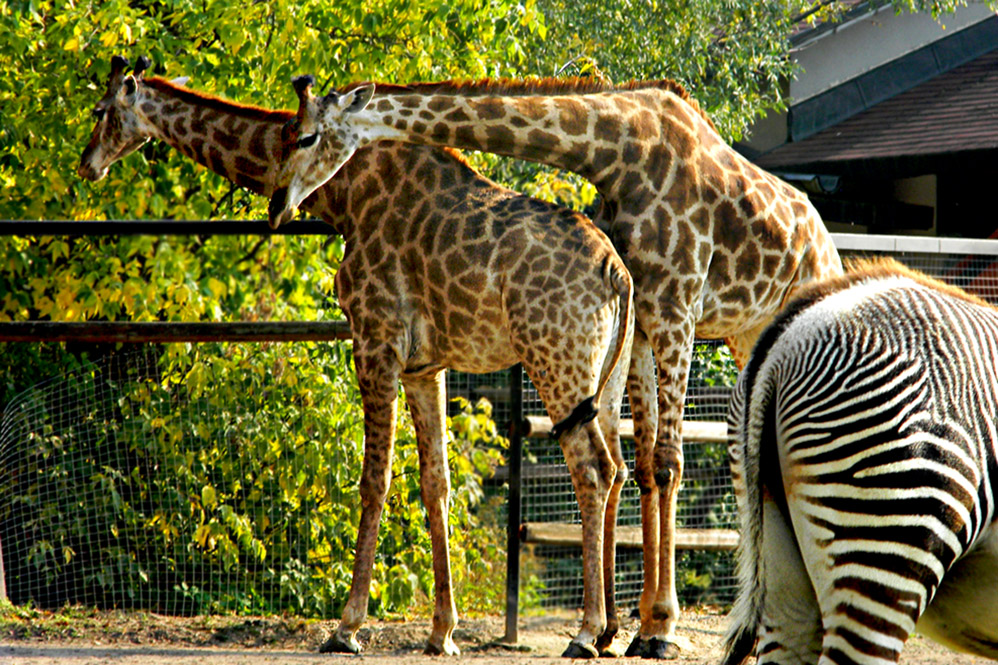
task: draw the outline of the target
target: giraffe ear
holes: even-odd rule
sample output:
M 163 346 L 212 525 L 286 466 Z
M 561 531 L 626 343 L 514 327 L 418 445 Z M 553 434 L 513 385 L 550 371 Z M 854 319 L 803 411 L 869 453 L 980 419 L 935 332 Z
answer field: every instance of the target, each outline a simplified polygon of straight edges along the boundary
M 189 82 L 190 78 L 189 76 L 184 76 L 182 77 L 178 77 L 171 80 L 171 83 L 177 86 L 185 86 Z
M 129 65 L 128 59 L 117 55 L 111 58 L 111 71 L 108 79 L 106 95 L 113 97 L 117 92 L 122 82 L 125 75 L 125 70 Z
M 136 91 L 137 87 L 136 79 L 130 75 L 124 78 L 123 83 L 124 90 L 126 95 L 129 96 L 133 95 Z
M 375 84 L 364 84 L 342 95 L 339 104 L 343 111 L 347 113 L 356 113 L 364 110 L 372 99 L 375 91 Z
M 137 62 L 133 70 L 133 77 L 141 77 L 144 73 L 147 70 L 151 67 L 152 63 L 148 57 L 144 56 L 140 56 L 137 60 Z

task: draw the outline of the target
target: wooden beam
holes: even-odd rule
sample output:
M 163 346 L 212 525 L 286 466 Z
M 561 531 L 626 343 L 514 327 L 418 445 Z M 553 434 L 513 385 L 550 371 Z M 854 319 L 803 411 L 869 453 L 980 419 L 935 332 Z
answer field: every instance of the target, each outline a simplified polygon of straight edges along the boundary
M 727 441 L 727 426 L 725 422 L 717 421 L 695 421 L 683 420 L 682 425 L 682 436 L 684 440 L 704 442 L 712 442 L 723 443 Z M 552 420 L 546 416 L 531 416 L 524 418 L 525 435 L 532 438 L 539 438 L 549 436 L 552 428 Z M 634 439 L 634 425 L 632 419 L 621 419 L 619 429 L 620 437 L 626 439 Z
M 100 342 L 153 343 L 227 341 L 321 341 L 350 338 L 349 324 L 344 321 L 310 322 L 290 321 L 238 322 L 61 322 L 24 321 L 20 322 L 0 322 L 0 342 L 77 342 L 96 343 Z
M 522 542 L 529 544 L 582 547 L 582 534 L 581 525 L 574 524 L 525 522 L 521 525 L 520 534 Z M 737 530 L 725 529 L 690 529 L 680 528 L 676 530 L 677 536 L 676 548 L 712 551 L 730 551 L 737 547 L 739 536 Z M 642 549 L 642 536 L 640 526 L 618 526 L 616 530 L 616 542 L 618 547 L 630 549 Z

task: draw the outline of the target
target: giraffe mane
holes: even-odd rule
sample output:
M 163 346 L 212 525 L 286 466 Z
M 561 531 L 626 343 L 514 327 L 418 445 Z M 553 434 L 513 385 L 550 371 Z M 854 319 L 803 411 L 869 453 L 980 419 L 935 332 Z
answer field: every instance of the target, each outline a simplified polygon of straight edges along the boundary
M 523 79 L 507 79 L 451 80 L 436 82 L 422 82 L 407 84 L 396 84 L 376 82 L 376 91 L 391 94 L 413 93 L 418 94 L 454 94 L 466 96 L 514 96 L 553 95 L 579 95 L 654 89 L 671 92 L 690 105 L 713 127 L 713 123 L 697 102 L 681 84 L 670 79 L 663 79 L 643 81 L 632 81 L 621 84 L 613 84 L 591 78 L 575 77 L 568 78 L 532 77 Z M 339 89 L 346 92 L 364 83 L 354 83 Z
M 159 77 L 141 79 L 142 83 L 156 90 L 180 99 L 184 102 L 253 120 L 278 123 L 284 123 L 293 116 L 294 112 L 287 110 L 272 110 L 250 105 L 240 104 L 213 95 L 188 88 Z
M 807 284 L 794 294 L 794 301 L 812 303 L 864 281 L 877 280 L 892 277 L 904 277 L 926 287 L 965 301 L 994 310 L 996 308 L 985 300 L 958 287 L 948 284 L 909 267 L 890 257 L 879 257 L 875 258 L 848 258 L 843 261 L 845 272 L 839 276 Z

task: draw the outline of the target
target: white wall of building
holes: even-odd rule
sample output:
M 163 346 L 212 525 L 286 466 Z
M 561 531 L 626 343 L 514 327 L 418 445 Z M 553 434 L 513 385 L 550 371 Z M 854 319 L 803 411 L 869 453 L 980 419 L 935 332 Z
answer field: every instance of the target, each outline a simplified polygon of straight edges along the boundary
M 797 46 L 791 56 L 802 69 L 790 84 L 791 103 L 798 103 L 958 31 L 994 16 L 995 12 L 981 3 L 972 3 L 951 14 L 943 15 L 937 22 L 927 13 L 896 15 L 890 6 L 840 25 Z

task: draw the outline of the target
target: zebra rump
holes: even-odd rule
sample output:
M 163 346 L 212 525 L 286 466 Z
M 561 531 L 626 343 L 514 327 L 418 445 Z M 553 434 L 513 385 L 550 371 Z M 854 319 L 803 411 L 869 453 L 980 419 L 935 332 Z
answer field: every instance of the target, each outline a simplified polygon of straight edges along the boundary
M 736 388 L 729 415 L 729 450 L 741 525 L 738 567 L 740 586 L 726 642 L 724 665 L 738 665 L 755 654 L 761 663 L 897 663 L 906 640 L 915 630 L 954 649 L 998 659 L 998 531 L 994 500 L 998 487 L 998 309 L 958 289 L 889 261 L 855 262 L 844 276 L 807 286 L 761 336 Z

